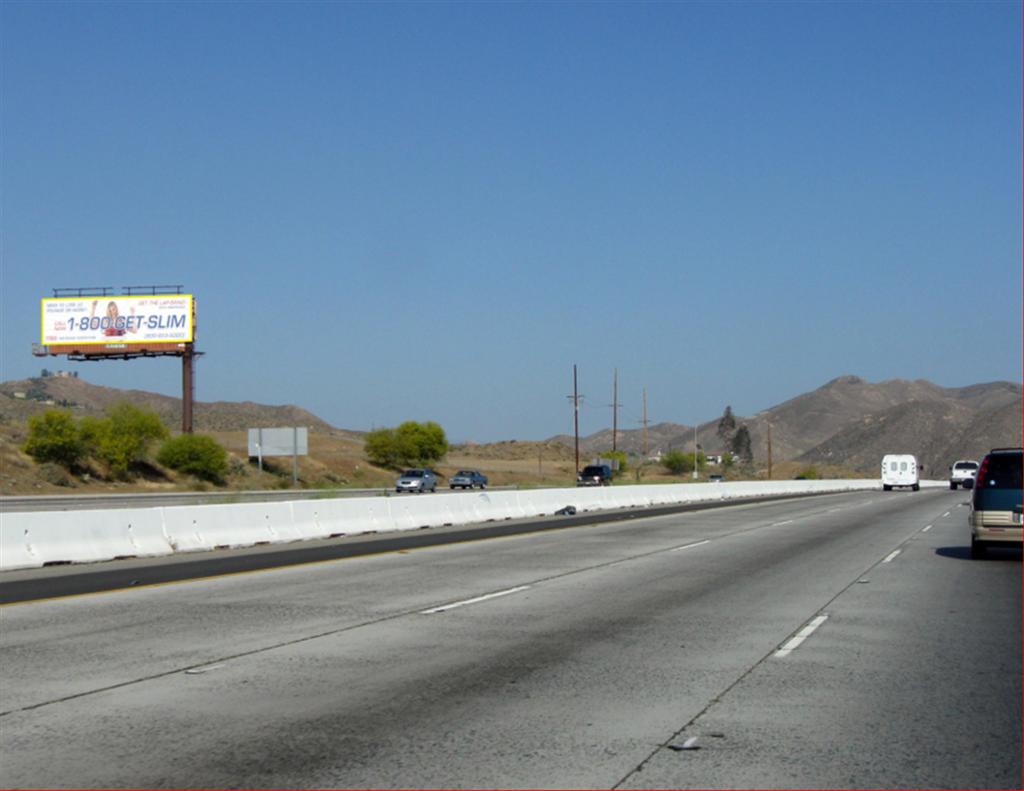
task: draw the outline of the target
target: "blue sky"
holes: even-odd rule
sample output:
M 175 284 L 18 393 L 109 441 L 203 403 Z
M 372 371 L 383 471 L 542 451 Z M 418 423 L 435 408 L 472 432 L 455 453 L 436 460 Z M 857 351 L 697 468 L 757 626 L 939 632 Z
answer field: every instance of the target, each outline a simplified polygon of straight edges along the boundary
M 181 283 L 197 300 L 197 399 L 301 404 L 339 427 L 363 429 L 409 420 L 439 420 L 453 440 L 539 439 L 571 429 L 571 365 L 579 365 L 583 434 L 611 426 L 612 370 L 619 369 L 620 427 L 637 427 L 646 386 L 651 420 L 689 423 L 717 418 L 726 404 L 748 415 L 850 373 L 869 379 L 925 378 L 947 387 L 1021 377 L 1021 3 L 926 3 L 19 3 L 0 4 L 1 380 L 38 375 L 40 368 L 76 370 L 92 383 L 181 394 L 177 360 L 83 363 L 32 357 L 41 300 L 59 287 Z

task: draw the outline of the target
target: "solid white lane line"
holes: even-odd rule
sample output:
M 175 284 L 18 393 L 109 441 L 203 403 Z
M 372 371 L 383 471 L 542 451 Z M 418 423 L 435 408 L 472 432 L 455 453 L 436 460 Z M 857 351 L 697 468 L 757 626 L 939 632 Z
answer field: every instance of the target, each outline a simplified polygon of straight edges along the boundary
M 668 551 L 676 552 L 688 549 L 710 543 L 710 540 L 704 540 L 702 541 L 674 548 Z
M 528 589 L 532 586 L 525 585 L 509 589 L 441 606 L 420 611 L 420 614 L 432 614 L 442 612 L 459 607 L 484 601 L 498 597 L 504 596 L 523 591 Z
M 823 623 L 828 619 L 828 614 L 823 614 L 815 618 L 806 625 L 797 635 L 792 638 L 781 648 L 775 652 L 775 656 L 780 658 L 787 656 L 801 644 L 805 640 Z
M 930 524 L 928 525 L 922 529 L 922 532 L 927 532 L 934 526 Z
M 780 526 L 792 523 L 795 521 L 791 519 L 783 521 L 779 522 L 773 523 L 769 526 L 775 527 L 773 526 Z
M 882 563 L 890 563 L 894 558 L 900 554 L 902 550 L 897 549 L 891 553 L 884 559 L 883 559 Z

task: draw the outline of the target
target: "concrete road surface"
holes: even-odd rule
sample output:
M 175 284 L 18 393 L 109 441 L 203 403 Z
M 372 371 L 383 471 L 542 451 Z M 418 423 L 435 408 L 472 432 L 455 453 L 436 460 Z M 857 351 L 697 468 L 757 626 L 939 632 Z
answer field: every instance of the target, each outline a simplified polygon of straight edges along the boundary
M 5 787 L 750 788 L 916 788 L 1021 787 L 1021 555 L 1013 549 L 970 561 L 963 492 L 934 491 L 846 494 L 641 519 L 24 604 L 0 607 L 0 785 Z

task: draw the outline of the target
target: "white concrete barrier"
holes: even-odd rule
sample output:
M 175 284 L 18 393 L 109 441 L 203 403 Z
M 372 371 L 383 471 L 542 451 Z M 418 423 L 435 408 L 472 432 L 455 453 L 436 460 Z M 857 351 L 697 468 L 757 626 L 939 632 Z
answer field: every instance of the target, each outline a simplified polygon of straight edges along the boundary
M 119 557 L 158 555 L 343 535 L 465 524 L 553 514 L 567 506 L 576 507 L 577 512 L 655 506 L 772 495 L 881 489 L 878 479 L 859 480 L 774 481 L 680 484 L 468 492 L 439 495 L 410 495 L 398 497 L 373 497 L 132 509 L 5 513 L 0 516 L 0 570 L 35 567 L 48 563 L 101 561 Z M 922 488 L 946 487 L 946 481 L 921 481 Z

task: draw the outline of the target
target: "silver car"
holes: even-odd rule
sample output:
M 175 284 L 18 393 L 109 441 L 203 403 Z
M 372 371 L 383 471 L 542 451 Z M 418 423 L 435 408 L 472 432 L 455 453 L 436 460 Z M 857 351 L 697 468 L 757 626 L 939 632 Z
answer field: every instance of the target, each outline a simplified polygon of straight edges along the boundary
M 437 478 L 435 473 L 429 468 L 407 469 L 396 481 L 396 492 L 416 492 L 420 493 L 428 490 L 432 492 L 436 491 L 437 483 Z

